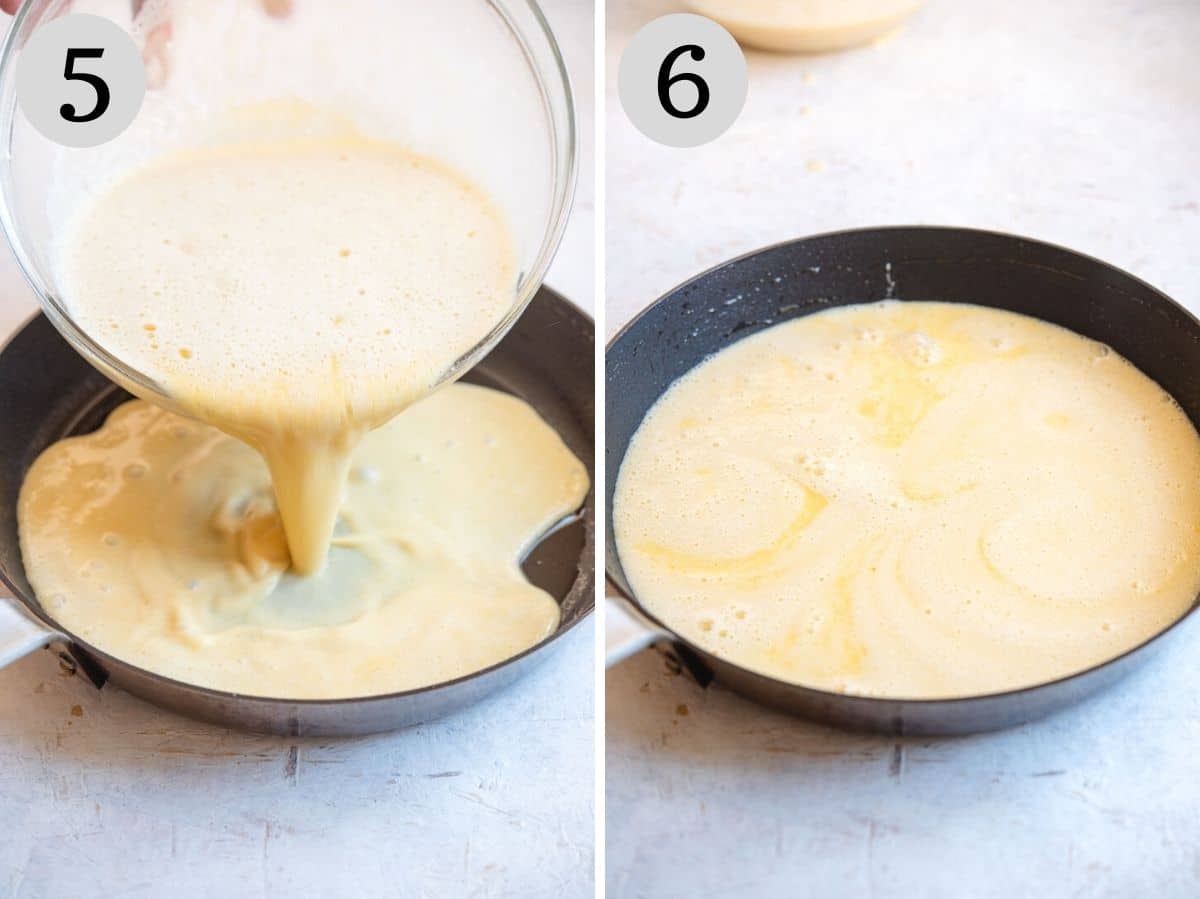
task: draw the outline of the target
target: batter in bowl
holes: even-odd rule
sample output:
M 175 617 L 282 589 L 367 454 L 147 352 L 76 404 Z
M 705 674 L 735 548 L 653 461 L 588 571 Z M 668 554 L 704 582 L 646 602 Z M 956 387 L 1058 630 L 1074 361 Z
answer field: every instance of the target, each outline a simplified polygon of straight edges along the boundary
M 118 181 L 77 216 L 59 250 L 67 303 L 76 322 L 117 358 L 157 381 L 181 409 L 255 446 L 268 463 L 295 571 L 312 575 L 323 566 L 352 449 L 362 436 L 429 392 L 457 360 L 493 331 L 515 303 L 516 255 L 508 225 L 484 192 L 446 165 L 373 140 L 315 111 L 282 104 L 230 117 L 229 133 L 286 136 L 231 140 L 163 156 Z
M 741 42 L 749 46 L 778 51 L 816 53 L 843 49 L 863 44 L 893 31 L 922 5 L 925 0 L 690 0 L 690 6 L 698 13 L 719 22 Z
M 644 606 L 678 632 L 719 657 L 775 678 L 821 689 L 892 698 L 938 698 L 974 695 L 1033 685 L 1096 665 L 1148 639 L 1180 617 L 1200 593 L 1200 436 L 1170 395 L 1107 347 L 1036 319 L 970 305 L 889 301 L 825 311 L 780 324 L 731 345 L 680 378 L 652 407 L 632 440 L 619 473 L 613 506 L 614 536 L 629 583 Z

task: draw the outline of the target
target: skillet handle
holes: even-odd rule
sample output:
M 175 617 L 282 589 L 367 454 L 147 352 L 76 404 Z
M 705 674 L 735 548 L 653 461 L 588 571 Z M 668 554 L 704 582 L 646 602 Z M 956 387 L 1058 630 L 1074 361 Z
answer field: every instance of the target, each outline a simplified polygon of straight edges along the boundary
M 35 650 L 45 647 L 55 640 L 62 639 L 62 635 L 46 627 L 26 613 L 18 601 L 9 596 L 3 584 L 0 584 L 0 668 L 7 666 Z
M 605 628 L 606 632 L 606 667 L 610 667 L 661 640 L 670 639 L 672 635 L 652 623 L 639 613 L 611 582 L 606 582 Z

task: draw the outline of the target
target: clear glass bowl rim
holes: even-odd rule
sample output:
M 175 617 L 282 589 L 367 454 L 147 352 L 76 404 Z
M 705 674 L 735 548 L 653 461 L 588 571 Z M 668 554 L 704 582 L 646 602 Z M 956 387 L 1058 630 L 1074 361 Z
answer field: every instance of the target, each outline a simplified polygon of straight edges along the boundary
M 562 239 L 569 216 L 578 175 L 578 151 L 574 101 L 569 75 L 556 39 L 536 0 L 479 0 L 492 8 L 518 43 L 540 92 L 551 144 L 552 182 L 551 205 L 541 244 L 533 262 L 519 284 L 511 309 L 475 346 L 452 363 L 438 380 L 440 385 L 468 371 L 508 331 L 538 291 Z M 113 355 L 73 320 L 60 296 L 47 284 L 26 249 L 21 230 L 13 214 L 13 144 L 17 104 L 13 86 L 17 51 L 36 27 L 56 14 L 69 0 L 26 0 L 16 13 L 0 50 L 0 142 L 0 226 L 21 270 L 48 318 L 69 343 L 106 376 L 141 395 L 149 394 L 168 405 L 174 405 L 168 391 L 154 379 Z M 552 66 L 545 72 L 530 46 L 530 38 L 509 13 L 507 7 L 523 7 L 533 19 L 536 39 L 544 40 Z

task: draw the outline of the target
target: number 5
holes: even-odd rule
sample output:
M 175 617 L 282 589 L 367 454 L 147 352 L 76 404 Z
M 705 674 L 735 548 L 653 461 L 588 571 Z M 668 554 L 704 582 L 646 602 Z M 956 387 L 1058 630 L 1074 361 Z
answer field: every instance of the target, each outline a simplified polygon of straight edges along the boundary
M 705 50 L 698 45 L 690 44 L 676 48 L 669 53 L 660 67 L 658 75 L 658 92 L 659 100 L 665 111 L 676 118 L 685 119 L 693 118 L 701 114 L 708 107 L 710 99 L 710 91 L 706 82 L 697 73 L 687 72 L 672 76 L 669 71 L 677 59 L 688 52 L 695 61 L 702 61 L 705 57 Z M 694 84 L 698 95 L 696 104 L 689 110 L 681 110 L 674 105 L 670 93 L 671 87 L 680 82 L 688 82 Z
M 102 57 L 104 52 L 103 48 L 89 48 L 87 49 L 67 49 L 64 76 L 67 80 L 81 80 L 92 86 L 97 96 L 95 107 L 89 112 L 79 116 L 76 112 L 76 107 L 70 103 L 63 103 L 60 108 L 60 113 L 66 121 L 74 123 L 86 123 L 99 118 L 108 109 L 110 102 L 110 91 L 105 81 L 97 74 L 74 71 L 75 59 L 97 59 Z

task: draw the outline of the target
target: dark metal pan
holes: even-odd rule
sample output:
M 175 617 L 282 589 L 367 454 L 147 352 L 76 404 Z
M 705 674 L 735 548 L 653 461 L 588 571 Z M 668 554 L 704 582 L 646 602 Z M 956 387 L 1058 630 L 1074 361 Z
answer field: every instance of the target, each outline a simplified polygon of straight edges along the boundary
M 714 679 L 755 700 L 804 717 L 839 726 L 897 734 L 961 734 L 1002 728 L 1037 718 L 1094 694 L 1129 673 L 1161 648 L 1180 622 L 1113 660 L 1049 683 L 1001 693 L 951 700 L 893 700 L 852 696 L 784 683 L 717 658 L 675 634 L 640 605 L 628 586 L 613 539 L 611 511 L 616 478 L 630 440 L 650 407 L 674 380 L 716 351 L 772 324 L 835 306 L 884 299 L 967 302 L 1014 311 L 1055 323 L 1111 346 L 1174 396 L 1194 424 L 1200 425 L 1200 321 L 1155 288 L 1101 261 L 1053 245 L 1004 234 L 957 228 L 893 227 L 832 233 L 777 245 L 723 264 L 674 289 L 643 312 L 614 338 L 607 349 L 605 462 L 607 509 L 606 569 L 611 583 L 625 594 L 634 611 L 669 640 L 702 684 Z M 1180 621 L 1194 617 L 1195 603 Z
M 291 735 L 356 735 L 398 728 L 444 716 L 505 687 L 548 656 L 563 635 L 591 612 L 594 606 L 594 491 L 590 492 L 578 522 L 550 536 L 524 566 L 536 582 L 555 591 L 563 612 L 556 632 L 522 654 L 473 674 L 426 688 L 367 698 L 301 701 L 245 696 L 186 684 L 130 665 L 70 634 L 42 611 L 25 576 L 18 544 L 16 506 L 19 489 L 28 467 L 45 447 L 64 436 L 93 430 L 127 394 L 102 376 L 67 344 L 45 317 L 39 314 L 14 336 L 0 355 L 0 578 L 20 605 L 0 598 L 0 664 L 38 646 L 53 645 L 66 655 L 100 687 L 113 683 L 149 701 L 182 714 L 241 729 Z M 510 392 L 527 400 L 559 434 L 594 476 L 594 327 L 590 317 L 544 286 L 506 336 L 465 378 Z

